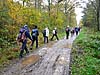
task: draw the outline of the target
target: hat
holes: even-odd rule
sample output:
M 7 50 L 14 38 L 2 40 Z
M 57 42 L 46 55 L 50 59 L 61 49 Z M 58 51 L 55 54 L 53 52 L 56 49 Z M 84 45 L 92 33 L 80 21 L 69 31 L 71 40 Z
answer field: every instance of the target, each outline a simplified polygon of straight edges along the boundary
M 70 25 L 66 26 L 69 27 L 69 26 Z
M 56 26 L 55 29 L 57 29 Z
M 24 25 L 24 27 L 27 27 L 27 25 Z

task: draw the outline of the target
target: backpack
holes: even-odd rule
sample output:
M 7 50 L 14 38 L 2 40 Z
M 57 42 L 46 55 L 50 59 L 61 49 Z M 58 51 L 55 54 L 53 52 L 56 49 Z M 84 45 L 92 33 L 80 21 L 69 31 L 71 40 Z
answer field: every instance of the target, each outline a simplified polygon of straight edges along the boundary
M 66 28 L 66 32 L 69 32 L 70 31 L 69 28 Z
M 46 30 L 43 30 L 43 36 L 46 36 Z
M 23 42 L 26 38 L 25 32 L 26 32 L 24 29 L 20 29 L 17 39 L 18 42 Z
M 36 37 L 37 35 L 37 31 L 38 30 L 34 29 L 32 31 L 32 36 Z
M 78 32 L 78 28 L 76 28 L 75 31 Z

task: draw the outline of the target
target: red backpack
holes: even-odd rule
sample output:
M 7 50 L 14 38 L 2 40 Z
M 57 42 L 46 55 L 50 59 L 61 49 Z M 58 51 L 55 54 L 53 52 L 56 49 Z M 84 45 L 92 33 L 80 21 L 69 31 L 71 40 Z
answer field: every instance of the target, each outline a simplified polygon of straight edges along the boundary
M 19 42 L 23 42 L 26 38 L 25 31 L 23 32 L 18 34 L 17 41 Z

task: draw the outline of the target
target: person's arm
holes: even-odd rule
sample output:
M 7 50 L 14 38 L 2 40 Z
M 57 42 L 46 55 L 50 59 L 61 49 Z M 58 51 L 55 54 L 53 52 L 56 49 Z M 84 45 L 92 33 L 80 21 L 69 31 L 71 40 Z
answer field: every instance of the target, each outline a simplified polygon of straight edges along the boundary
M 32 37 L 33 32 L 32 30 L 31 35 Z

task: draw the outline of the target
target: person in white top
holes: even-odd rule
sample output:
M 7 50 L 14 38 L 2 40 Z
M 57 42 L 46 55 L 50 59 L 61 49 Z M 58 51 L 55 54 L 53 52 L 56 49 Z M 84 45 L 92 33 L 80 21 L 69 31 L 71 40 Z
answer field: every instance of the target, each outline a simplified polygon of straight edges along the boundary
M 51 42 L 53 40 L 54 36 L 55 36 L 58 41 L 59 39 L 57 35 L 57 28 L 54 28 L 53 33 L 52 31 L 53 35 L 51 39 Z
M 44 42 L 45 44 L 47 42 L 48 43 L 49 34 L 49 30 L 48 27 L 46 27 L 43 32 Z
M 49 37 L 49 29 L 47 28 L 45 28 L 46 32 L 46 37 Z

